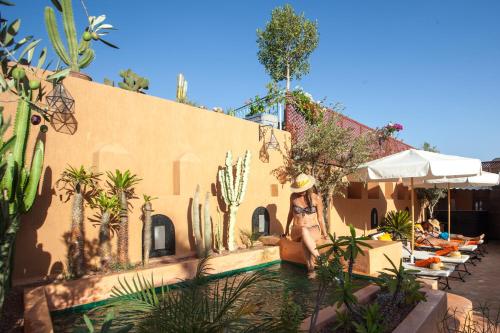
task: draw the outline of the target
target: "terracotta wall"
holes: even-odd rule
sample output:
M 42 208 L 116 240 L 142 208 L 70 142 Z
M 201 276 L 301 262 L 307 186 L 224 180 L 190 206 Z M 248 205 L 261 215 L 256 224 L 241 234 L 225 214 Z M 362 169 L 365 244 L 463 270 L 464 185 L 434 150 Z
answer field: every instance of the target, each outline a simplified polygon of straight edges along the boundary
M 56 182 L 67 165 L 93 167 L 100 172 L 118 169 L 129 169 L 143 179 L 136 187 L 137 199 L 131 200 L 129 243 L 130 258 L 133 263 L 141 260 L 141 215 L 142 193 L 158 197 L 153 203 L 154 212 L 166 215 L 174 222 L 176 233 L 176 255 L 186 255 L 194 249 L 190 229 L 190 204 L 196 185 L 200 184 L 203 194 L 209 190 L 213 219 L 217 218 L 216 208 L 220 200 L 215 194 L 217 169 L 223 165 L 226 151 L 231 150 L 235 156 L 243 155 L 247 148 L 253 154 L 246 198 L 239 211 L 237 229 L 250 230 L 253 210 L 261 205 L 269 209 L 271 220 L 271 233 L 282 234 L 288 211 L 289 192 L 286 186 L 279 185 L 270 172 L 282 162 L 281 154 L 271 150 L 268 164 L 258 159 L 262 143 L 259 139 L 258 124 L 154 97 L 68 77 L 64 83 L 77 103 L 74 119 L 67 119 L 65 124 L 55 123 L 46 134 L 41 134 L 35 126 L 30 138 L 30 152 L 37 135 L 46 143 L 45 165 L 38 198 L 31 212 L 23 217 L 22 226 L 18 236 L 15 260 L 14 284 L 22 284 L 32 282 L 60 273 L 66 264 L 66 246 L 64 238 L 70 227 L 71 202 L 63 191 L 57 188 Z M 364 186 L 361 199 L 335 199 L 333 205 L 331 230 L 338 234 L 346 231 L 345 223 L 352 223 L 362 231 L 369 220 L 371 208 L 377 207 L 381 219 L 387 210 L 409 206 L 408 201 L 395 200 L 389 195 L 381 195 L 379 199 L 369 199 Z M 85 213 L 86 250 L 93 264 L 97 263 L 97 226 L 94 222 L 96 211 L 87 207 Z M 276 130 L 276 135 L 281 145 L 290 138 L 288 133 Z M 6 104 L 6 114 L 13 114 L 15 103 Z

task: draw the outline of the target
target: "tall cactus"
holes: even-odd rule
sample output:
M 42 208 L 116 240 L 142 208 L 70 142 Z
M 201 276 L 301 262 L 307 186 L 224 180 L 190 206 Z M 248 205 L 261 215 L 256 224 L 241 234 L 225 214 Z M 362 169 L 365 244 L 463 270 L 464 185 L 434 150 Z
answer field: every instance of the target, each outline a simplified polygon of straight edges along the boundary
M 32 94 L 30 90 L 21 90 L 18 101 L 13 136 L 8 140 L 2 139 L 2 146 L 1 153 L 6 159 L 6 167 L 0 184 L 1 188 L 0 206 L 2 213 L 0 227 L 0 306 L 2 305 L 5 294 L 10 286 L 10 280 L 11 276 L 16 235 L 20 227 L 20 217 L 31 209 L 36 196 L 43 166 L 44 152 L 44 145 L 41 139 L 37 141 L 29 170 L 25 164 L 26 150 L 30 125 Z
M 192 229 L 194 237 L 197 256 L 202 258 L 203 254 L 204 247 L 201 229 L 200 209 L 200 187 L 201 186 L 197 185 L 192 204 Z
M 72 0 L 60 0 L 64 30 L 66 37 L 68 49 L 66 49 L 61 39 L 58 28 L 54 10 L 48 6 L 45 9 L 45 23 L 50 40 L 58 57 L 75 72 L 80 72 L 80 70 L 86 67 L 91 63 L 95 56 L 94 52 L 90 47 L 90 40 L 81 39 L 80 44 L 78 40 L 72 6 Z
M 118 47 L 107 41 L 103 40 L 102 36 L 107 35 L 109 31 L 113 26 L 104 22 L 107 16 L 103 15 L 97 17 L 93 16 L 88 17 L 89 25 L 85 28 L 79 43 L 73 13 L 72 0 L 59 0 L 57 8 L 62 14 L 63 23 L 67 44 L 67 50 L 61 39 L 58 28 L 54 10 L 50 7 L 45 7 L 45 23 L 49 38 L 57 55 L 72 71 L 77 72 L 86 67 L 92 62 L 95 56 L 94 50 L 90 48 L 91 40 L 99 41 L 108 46 L 117 49 Z
M 203 209 L 204 209 L 204 238 L 205 254 L 210 255 L 212 251 L 213 242 L 212 239 L 212 230 L 210 210 L 210 195 L 208 191 L 206 194 L 205 201 Z
M 187 102 L 187 93 L 188 83 L 185 79 L 182 73 L 179 73 L 178 76 L 177 81 L 177 85 L 176 98 L 177 102 L 183 103 Z
M 232 155 L 231 150 L 227 152 L 225 163 L 225 168 L 219 170 L 218 174 L 219 182 L 221 186 L 222 194 L 225 203 L 229 209 L 229 221 L 227 227 L 227 240 L 228 250 L 232 251 L 236 249 L 235 239 L 234 235 L 235 229 L 237 211 L 244 198 L 247 189 L 248 177 L 250 167 L 251 153 L 247 150 L 243 159 L 239 157 L 236 164 L 236 179 L 233 175 Z

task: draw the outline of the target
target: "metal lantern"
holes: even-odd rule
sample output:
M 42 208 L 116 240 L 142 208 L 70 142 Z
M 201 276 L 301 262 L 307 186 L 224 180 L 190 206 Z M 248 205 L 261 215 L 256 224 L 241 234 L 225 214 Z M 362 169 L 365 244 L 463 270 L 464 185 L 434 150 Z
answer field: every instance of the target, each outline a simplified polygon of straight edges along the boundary
M 269 140 L 266 146 L 267 146 L 267 149 L 271 149 L 279 151 L 281 150 L 280 147 L 279 143 L 274 133 L 274 129 L 271 129 L 271 135 Z
M 52 91 L 46 96 L 46 100 L 48 105 L 53 112 L 64 114 L 70 114 L 74 113 L 75 105 L 75 101 L 72 97 L 68 90 L 66 89 L 62 83 L 56 83 Z

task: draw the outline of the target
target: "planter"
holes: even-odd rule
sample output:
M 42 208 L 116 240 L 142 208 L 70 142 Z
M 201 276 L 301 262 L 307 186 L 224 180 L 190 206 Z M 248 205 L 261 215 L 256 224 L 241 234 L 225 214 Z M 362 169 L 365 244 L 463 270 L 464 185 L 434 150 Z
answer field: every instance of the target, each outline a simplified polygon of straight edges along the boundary
M 425 292 L 427 300 L 416 305 L 415 307 L 401 323 L 393 330 L 393 333 L 440 333 L 440 325 L 447 311 L 447 295 L 444 291 L 425 289 L 421 289 Z M 346 311 L 345 306 L 339 308 L 335 305 L 320 310 L 316 324 L 316 330 L 320 330 L 325 328 L 332 324 L 337 319 L 337 314 Z M 367 304 L 375 300 L 379 287 L 372 285 L 366 287 L 355 292 L 355 296 L 357 297 L 360 304 Z M 309 328 L 311 317 L 307 317 L 302 323 L 300 327 L 301 331 L 307 331 Z
M 267 113 L 259 113 L 261 114 L 257 114 L 249 116 L 245 116 L 245 119 L 251 121 L 264 125 L 269 125 L 275 128 L 279 127 L 278 126 L 278 117 L 274 115 Z
M 92 81 L 92 78 L 88 75 L 84 73 L 80 72 L 70 71 L 69 76 L 85 80 L 90 81 Z

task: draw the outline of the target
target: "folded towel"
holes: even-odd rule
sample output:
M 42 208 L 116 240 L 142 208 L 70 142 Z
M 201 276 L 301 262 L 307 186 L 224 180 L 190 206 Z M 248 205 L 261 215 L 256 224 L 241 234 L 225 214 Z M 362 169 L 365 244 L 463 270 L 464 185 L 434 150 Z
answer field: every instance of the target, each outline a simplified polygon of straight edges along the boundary
M 441 250 L 436 251 L 435 254 L 438 256 L 445 256 L 452 252 L 457 251 L 458 251 L 458 246 L 451 245 L 453 246 L 449 246 L 445 247 Z
M 474 241 L 470 240 L 471 241 L 467 241 L 465 245 L 478 245 L 479 243 L 478 241 Z
M 420 267 L 429 267 L 431 264 L 436 263 L 440 263 L 441 261 L 439 258 L 435 257 L 430 257 L 430 258 L 423 260 L 419 260 L 415 262 L 415 266 Z

